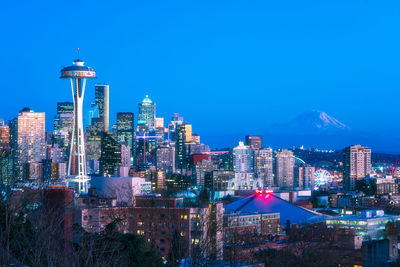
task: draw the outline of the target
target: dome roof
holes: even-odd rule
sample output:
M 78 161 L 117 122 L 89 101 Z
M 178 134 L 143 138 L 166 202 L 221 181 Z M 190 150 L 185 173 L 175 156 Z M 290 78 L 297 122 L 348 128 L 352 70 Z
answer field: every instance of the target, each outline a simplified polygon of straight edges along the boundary
M 148 95 L 145 95 L 147 96 L 143 99 L 142 103 L 145 104 L 151 104 L 152 102 Z

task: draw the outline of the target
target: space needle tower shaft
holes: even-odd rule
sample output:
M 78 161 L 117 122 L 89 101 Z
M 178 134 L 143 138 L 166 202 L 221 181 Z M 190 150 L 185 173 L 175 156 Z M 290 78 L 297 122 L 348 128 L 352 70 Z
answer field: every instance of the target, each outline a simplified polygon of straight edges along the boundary
M 87 78 L 95 78 L 96 74 L 93 68 L 85 66 L 83 61 L 78 58 L 78 59 L 74 61 L 72 66 L 64 67 L 61 71 L 61 78 L 65 78 L 70 79 L 72 91 L 74 108 L 73 127 L 71 139 L 70 152 L 68 164 L 67 177 L 68 184 L 70 187 L 74 187 L 77 193 L 88 192 L 88 182 L 90 178 L 87 175 L 85 149 L 83 123 L 83 103 L 86 81 Z

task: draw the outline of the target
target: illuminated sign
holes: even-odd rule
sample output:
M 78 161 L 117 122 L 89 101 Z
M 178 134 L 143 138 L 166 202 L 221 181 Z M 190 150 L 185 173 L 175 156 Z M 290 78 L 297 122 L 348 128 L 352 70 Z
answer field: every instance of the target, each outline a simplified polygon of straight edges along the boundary
M 255 192 L 257 196 L 262 196 L 263 194 L 267 196 L 274 192 L 273 190 L 269 189 L 261 190 L 263 189 L 256 189 Z
M 95 76 L 95 71 L 65 71 L 62 73 L 62 77 L 83 77 L 94 78 Z

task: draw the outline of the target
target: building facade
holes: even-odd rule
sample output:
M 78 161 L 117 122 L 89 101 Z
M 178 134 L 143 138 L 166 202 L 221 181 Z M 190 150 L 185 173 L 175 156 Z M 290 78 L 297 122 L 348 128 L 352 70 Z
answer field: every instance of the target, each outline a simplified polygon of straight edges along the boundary
M 371 172 L 371 149 L 364 147 L 360 145 L 355 145 L 347 147 L 343 150 L 343 175 L 344 189 L 348 191 L 355 191 L 355 184 L 357 179 L 364 178 Z
M 282 151 L 278 152 L 275 156 L 275 182 L 278 187 L 285 189 L 292 189 L 294 185 L 294 166 L 295 158 L 292 151 L 286 150 L 288 149 L 283 149 Z

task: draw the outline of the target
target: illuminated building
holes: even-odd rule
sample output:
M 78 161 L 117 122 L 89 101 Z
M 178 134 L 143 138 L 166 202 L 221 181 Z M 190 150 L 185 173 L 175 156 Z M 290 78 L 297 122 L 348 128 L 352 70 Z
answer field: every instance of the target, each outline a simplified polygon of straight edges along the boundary
M 200 144 L 200 135 L 196 134 L 192 134 L 192 141 L 197 144 Z
M 303 187 L 304 189 L 313 190 L 315 185 L 314 186 L 315 167 L 309 166 L 305 166 L 304 169 L 304 180 Z
M 83 61 L 78 58 L 78 59 L 74 61 L 72 66 L 65 67 L 61 71 L 61 78 L 65 78 L 70 80 L 73 95 L 74 111 L 73 129 L 70 148 L 70 153 L 68 165 L 68 180 L 69 186 L 74 187 L 77 192 L 87 192 L 88 188 L 88 182 L 90 178 L 87 176 L 86 163 L 85 145 L 83 123 L 83 101 L 86 83 L 86 78 L 95 78 L 96 73 L 92 68 L 85 66 Z
M 101 146 L 100 167 L 100 173 L 106 175 L 113 175 L 115 172 L 115 168 L 121 165 L 121 145 L 110 136 L 111 135 L 105 132 L 102 132 L 101 142 Z
M 160 170 L 159 169 L 156 173 L 156 176 L 154 188 L 155 191 L 161 191 L 165 189 L 165 183 L 166 175 L 164 171 Z M 153 183 L 152 185 L 152 190 L 153 188 Z
M 275 175 L 276 185 L 281 188 L 286 189 L 292 189 L 294 185 L 294 166 L 295 158 L 292 151 L 286 150 L 288 149 L 283 149 L 282 151 L 278 152 L 275 156 Z
M 184 198 L 175 198 L 143 197 L 141 196 L 136 198 L 136 206 L 133 211 L 134 219 L 133 232 L 141 236 L 146 240 L 152 241 L 146 244 L 150 247 L 154 241 L 159 252 L 164 258 L 169 256 L 173 247 L 173 243 L 179 241 L 181 247 L 180 249 L 184 257 L 189 257 L 192 255 L 197 255 L 197 249 L 203 247 L 204 257 L 212 257 L 218 259 L 222 259 L 223 247 L 223 237 L 219 229 L 223 229 L 223 208 L 222 203 L 212 204 L 204 208 L 196 208 L 184 207 Z M 205 252 L 204 247 L 207 247 Z
M 243 142 L 239 142 L 238 146 L 234 147 L 233 150 L 233 167 L 235 172 L 238 173 L 246 173 L 253 172 L 253 151 L 249 146 L 245 146 Z
M 214 170 L 216 168 L 215 167 L 211 160 L 205 160 L 207 159 L 197 162 L 193 167 L 193 171 L 192 175 L 194 179 L 192 180 L 196 181 L 196 185 L 203 187 L 205 186 L 206 174 Z
M 357 145 L 346 147 L 343 151 L 343 175 L 344 189 L 348 191 L 355 191 L 355 183 L 357 179 L 361 178 L 365 178 L 371 171 L 371 149 Z
M 175 148 L 170 143 L 166 143 L 157 147 L 156 152 L 156 164 L 157 170 L 162 171 L 169 174 L 174 173 L 175 169 Z
M 116 202 L 124 205 L 133 206 L 135 201 L 135 197 L 145 193 L 151 192 L 151 182 L 147 182 L 146 179 L 138 177 L 94 177 L 91 182 L 91 189 L 95 188 L 99 196 L 104 197 L 110 198 L 114 198 L 118 201 Z
M 178 125 L 182 125 L 183 123 L 183 117 L 181 117 L 180 118 L 179 113 L 174 113 L 174 117 L 171 118 L 171 122 L 168 126 L 168 139 L 172 141 L 175 141 L 176 134 L 175 136 L 175 131 Z
M 16 119 L 16 129 L 17 151 L 18 169 L 19 177 L 23 177 L 29 178 L 31 173 L 35 174 L 35 177 L 39 177 L 38 172 L 30 172 L 28 168 L 23 168 L 23 163 L 24 164 L 35 163 L 39 163 L 46 158 L 45 126 L 45 113 L 38 113 L 33 111 L 28 108 L 24 108 L 18 115 Z M 24 169 L 27 171 L 24 175 L 23 170 Z
M 156 104 L 151 101 L 148 96 L 147 94 L 145 98 L 140 104 L 139 102 L 138 124 L 140 120 L 140 122 L 144 122 L 144 123 L 149 129 L 154 128 L 155 128 L 156 110 Z
M 187 157 L 186 152 L 187 152 L 185 140 L 186 140 L 186 129 L 185 125 L 179 125 L 176 127 L 175 134 L 175 168 L 177 172 L 183 173 L 187 168 Z
M 157 138 L 156 131 L 153 129 L 148 130 L 147 126 L 143 125 L 143 122 L 138 122 L 138 130 L 136 136 L 136 150 L 135 148 L 136 156 L 136 164 L 139 166 L 144 166 L 151 165 L 155 164 L 156 158 L 155 159 L 156 153 Z
M 253 172 L 235 172 L 235 176 L 234 179 L 230 180 L 228 184 L 228 190 L 254 190 L 259 188 L 263 188 L 263 182 L 262 180 L 255 177 Z
M 208 153 L 200 153 L 198 154 L 191 154 L 190 157 L 190 164 L 193 166 L 197 164 L 199 162 L 203 160 L 210 160 L 210 154 Z
M 305 224 L 321 222 L 325 220 L 325 217 L 321 214 L 295 205 L 274 195 L 273 190 L 256 190 L 256 193 L 249 196 L 233 202 L 225 206 L 225 213 L 256 213 L 260 214 L 269 213 L 280 213 L 280 221 L 281 225 L 285 226 L 286 222 L 289 220 L 291 224 L 305 225 Z
M 109 85 L 105 84 L 96 84 L 95 87 L 95 104 L 97 105 L 98 109 L 99 118 L 102 119 L 103 127 L 103 131 L 108 132 L 109 130 Z
M 392 222 L 395 224 L 400 221 L 400 215 L 385 215 L 383 210 L 368 210 L 363 212 L 359 215 L 351 215 L 339 217 L 331 218 L 326 219 L 326 225 L 330 228 L 337 227 L 341 229 L 355 229 L 356 235 L 360 235 L 363 241 L 385 239 L 385 227 L 388 222 Z
M 260 149 L 255 151 L 254 162 L 254 170 L 257 177 L 263 181 L 264 187 L 273 187 L 274 185 L 273 161 L 273 152 L 271 148 L 266 148 L 264 149 Z
M 156 118 L 155 121 L 155 127 L 158 128 L 164 128 L 164 118 L 163 118 L 159 117 L 161 118 Z
M 185 130 L 185 142 L 188 142 L 186 143 L 192 142 L 192 125 L 188 124 L 184 124 Z
M 248 145 L 251 149 L 256 150 L 261 149 L 262 147 L 262 136 L 246 136 L 245 139 L 245 143 L 247 147 Z
M 205 187 L 208 188 L 212 189 L 216 191 L 225 191 L 229 190 L 229 181 L 233 180 L 236 174 L 232 171 L 218 170 L 213 170 L 205 175 Z
M 117 140 L 120 144 L 124 143 L 132 150 L 134 143 L 134 113 L 132 112 L 118 112 L 117 115 Z
M 58 145 L 59 144 L 54 144 L 53 147 L 50 148 L 50 156 L 51 162 L 56 163 L 62 163 L 66 162 L 67 157 L 66 150 Z
M 88 161 L 97 160 L 99 160 L 101 153 L 101 135 L 103 131 L 103 120 L 100 118 L 92 118 L 92 124 L 87 127 L 86 140 L 87 138 L 86 151 L 86 157 Z
M 10 150 L 2 150 L 4 151 L 0 151 L 0 167 L 1 165 L 0 172 L 0 178 L 2 183 L 6 185 L 9 185 L 13 180 L 13 176 L 15 169 L 16 165 L 14 165 L 14 158 Z
M 385 178 L 377 178 L 373 180 L 375 180 L 376 188 L 376 195 L 380 196 L 381 195 L 398 195 L 399 193 L 399 184 L 395 182 L 397 181 L 390 176 L 386 176 Z
M 249 212 L 249 213 L 238 212 L 236 213 L 228 213 L 224 214 L 224 226 L 225 242 L 239 242 L 242 234 L 244 238 L 250 234 L 261 235 L 266 236 L 271 235 L 275 236 L 280 234 L 280 213 L 276 212 L 256 213 L 258 212 L 253 213 Z
M 54 139 L 54 143 L 66 148 L 68 147 L 73 128 L 73 123 L 74 117 L 73 113 L 74 111 L 74 107 L 72 102 L 58 102 L 57 105 L 57 114 L 54 119 L 54 129 L 53 133 Z
M 10 144 L 10 137 L 9 139 L 10 134 L 10 130 L 9 126 L 5 125 L 3 120 L 3 122 L 0 125 L 0 149 L 2 149 L 8 147 Z
M 125 145 L 126 144 L 120 144 L 121 148 L 121 166 L 129 168 L 130 166 L 131 152 L 130 147 Z

